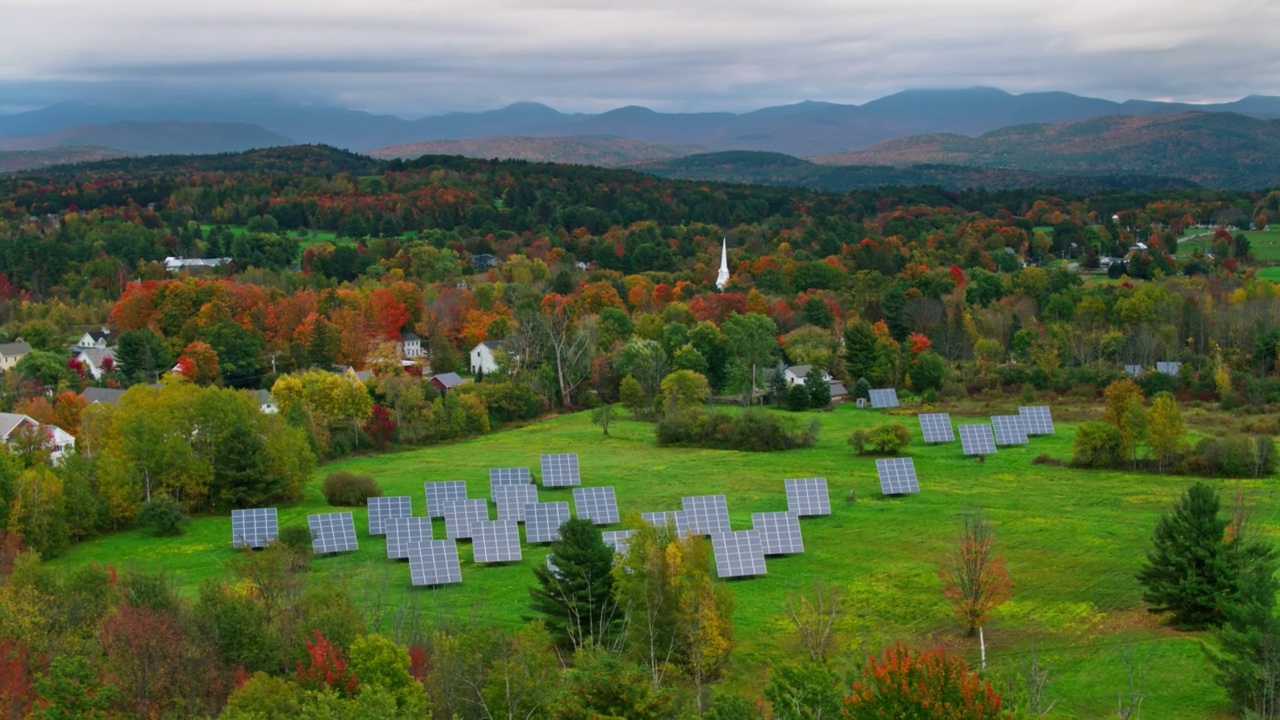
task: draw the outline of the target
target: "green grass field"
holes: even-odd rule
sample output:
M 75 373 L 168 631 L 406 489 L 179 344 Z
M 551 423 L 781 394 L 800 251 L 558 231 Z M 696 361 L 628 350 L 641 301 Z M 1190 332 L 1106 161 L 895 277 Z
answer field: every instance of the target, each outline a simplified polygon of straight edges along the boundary
M 300 242 L 303 250 L 312 245 L 323 242 L 338 244 L 354 245 L 355 241 L 350 238 L 338 238 L 336 232 L 329 230 L 309 230 L 306 237 Z M 246 226 L 227 226 L 234 235 L 241 235 L 247 231 Z M 201 224 L 202 233 L 206 234 L 215 226 L 210 224 Z M 290 231 L 286 234 L 297 235 L 295 231 Z
M 1263 231 L 1243 231 L 1251 244 L 1250 251 L 1259 262 L 1267 262 L 1280 261 L 1280 228 L 1269 228 Z M 1196 251 L 1209 251 L 1212 241 L 1212 231 L 1196 231 L 1209 233 L 1192 239 L 1181 240 L 1178 245 L 1178 257 L 1187 257 Z
M 411 495 L 416 515 L 424 515 L 423 481 L 466 479 L 471 497 L 488 497 L 488 467 L 530 466 L 537 475 L 539 453 L 578 452 L 585 485 L 614 485 L 622 514 L 679 508 L 681 495 L 726 494 L 734 530 L 750 528 L 750 513 L 786 509 L 783 478 L 825 476 L 830 481 L 833 515 L 802 520 L 806 553 L 768 559 L 768 576 L 730 582 L 735 601 L 736 642 L 730 685 L 758 693 L 770 666 L 799 656 L 783 614 L 787 596 L 820 580 L 844 589 L 849 611 L 841 629 L 847 658 L 862 657 L 897 639 L 923 645 L 942 643 L 977 662 L 977 642 L 962 636 L 941 593 L 937 567 L 956 535 L 958 517 L 965 506 L 980 506 L 997 525 L 998 541 L 1015 585 L 1014 594 L 987 625 L 988 659 L 993 676 L 1012 675 L 1027 661 L 1032 644 L 1053 673 L 1047 697 L 1060 699 L 1053 717 L 1090 718 L 1112 715 L 1118 693 L 1126 687 L 1126 655 L 1149 664 L 1143 715 L 1154 718 L 1226 717 L 1226 697 L 1214 684 L 1199 644 L 1205 635 L 1173 632 L 1144 611 L 1134 573 L 1142 563 L 1156 519 L 1189 484 L 1188 478 L 1078 471 L 1030 462 L 1041 453 L 1068 458 L 1074 427 L 1060 419 L 1057 436 L 1033 439 L 1029 446 L 1002 449 L 983 463 L 961 457 L 959 443 L 923 446 L 914 416 L 897 417 L 916 437 L 910 449 L 921 477 L 922 493 L 895 499 L 880 496 L 873 459 L 854 457 L 845 441 L 851 430 L 887 420 L 879 413 L 845 405 L 820 415 L 823 426 L 818 446 L 805 450 L 767 454 L 655 448 L 651 424 L 617 421 L 606 439 L 583 412 L 456 444 L 334 463 L 319 470 L 300 505 L 280 509 L 281 525 L 304 524 L 306 514 L 326 510 L 318 485 L 323 474 L 340 469 L 373 474 L 388 495 Z M 357 553 L 315 559 L 311 573 L 315 582 L 346 586 L 358 599 L 384 588 L 393 602 L 421 602 L 432 615 L 514 626 L 522 621 L 533 566 L 544 561 L 546 550 L 525 545 L 523 562 L 502 566 L 475 566 L 467 543 L 460 545 L 464 583 L 433 590 L 411 590 L 406 564 L 385 560 L 385 542 L 368 535 L 365 511 L 354 511 L 361 548 Z M 229 517 L 196 518 L 185 537 L 155 540 L 138 532 L 121 533 L 78 546 L 54 565 L 94 563 L 166 569 L 190 595 L 202 579 L 225 576 L 224 562 L 231 556 Z M 1270 535 L 1280 529 L 1276 501 L 1257 483 L 1244 483 L 1257 498 L 1252 518 Z M 541 501 L 570 499 L 569 490 L 539 490 Z

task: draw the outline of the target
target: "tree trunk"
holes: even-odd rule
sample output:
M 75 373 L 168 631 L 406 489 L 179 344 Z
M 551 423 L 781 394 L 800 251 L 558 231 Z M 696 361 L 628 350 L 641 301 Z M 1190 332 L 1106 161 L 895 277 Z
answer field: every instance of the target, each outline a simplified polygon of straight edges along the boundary
M 980 668 L 985 671 L 986 667 L 986 661 L 985 640 L 982 627 L 978 627 L 978 634 L 980 646 Z

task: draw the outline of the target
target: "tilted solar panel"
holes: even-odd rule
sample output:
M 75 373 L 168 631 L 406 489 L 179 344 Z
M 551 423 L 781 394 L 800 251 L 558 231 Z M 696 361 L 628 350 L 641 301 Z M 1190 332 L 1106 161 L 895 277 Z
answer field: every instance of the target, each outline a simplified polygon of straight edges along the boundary
M 390 496 L 388 497 L 371 497 L 367 499 L 368 525 L 370 535 L 383 535 L 386 520 L 395 517 L 412 517 L 411 497 L 405 496 Z
M 433 539 L 432 518 L 416 517 L 398 517 L 388 519 L 385 525 L 385 533 L 388 559 L 408 559 L 408 545 L 429 541 Z
M 899 401 L 896 393 L 896 389 L 890 388 L 882 389 L 870 389 L 869 394 L 870 404 L 873 409 L 877 409 L 894 408 L 899 407 Z
M 883 495 L 895 495 L 920 492 L 914 464 L 913 458 L 906 457 L 904 458 L 882 458 L 875 461 Z
M 713 536 L 712 542 L 717 574 L 721 578 L 741 577 L 763 575 L 767 573 L 762 542 L 759 533 L 753 529 L 744 531 L 729 532 Z
M 358 549 L 352 512 L 340 512 L 336 513 L 308 515 L 308 523 L 312 538 L 313 552 L 318 554 L 335 552 L 354 551 Z
M 637 532 L 634 530 L 621 530 L 619 531 L 607 531 L 602 534 L 602 539 L 605 545 L 610 546 L 617 554 L 626 555 L 630 539 Z
M 994 454 L 997 450 L 990 425 L 984 424 L 963 424 L 958 426 L 962 447 L 962 452 L 966 456 Z
M 559 531 L 562 524 L 570 519 L 570 511 L 568 502 L 553 502 L 549 503 L 538 503 L 527 506 L 525 512 L 525 524 L 526 542 L 531 543 L 549 543 L 560 539 Z
M 578 519 L 588 519 L 598 526 L 619 523 L 619 516 L 613 487 L 596 487 L 584 488 L 573 488 L 573 498 L 576 512 Z
M 470 526 L 475 522 L 489 519 L 487 501 L 482 499 L 472 499 L 470 500 L 457 500 L 446 503 L 445 508 L 446 535 L 447 539 L 470 539 Z
M 931 413 L 929 414 L 922 414 L 918 416 L 924 441 L 928 443 L 936 443 L 951 442 L 955 440 L 949 413 Z
M 572 487 L 581 485 L 578 454 L 545 454 L 540 456 L 541 478 L 543 487 Z
M 646 522 L 655 527 L 672 527 L 680 537 L 689 533 L 689 515 L 684 511 L 660 511 L 654 512 L 642 513 L 641 517 Z
M 484 521 L 474 521 L 470 529 L 473 546 L 474 562 L 481 563 L 516 562 L 522 557 L 517 523 L 508 520 Z
M 247 547 L 252 548 L 264 548 L 278 538 L 278 520 L 276 508 L 260 508 L 258 509 L 240 509 L 231 511 L 233 547 L 238 549 Z
M 759 532 L 764 555 L 774 555 L 802 553 L 804 548 L 799 519 L 794 512 L 782 512 L 752 513 L 753 530 Z
M 826 478 L 802 478 L 800 479 L 785 479 L 784 484 L 789 510 L 800 516 L 822 516 L 831 514 L 830 500 Z
M 427 510 L 427 516 L 433 518 L 444 518 L 444 505 L 450 501 L 467 499 L 467 489 L 465 481 L 442 481 L 438 482 L 424 482 Z
M 995 437 L 996 446 L 1028 444 L 1025 424 L 1021 416 L 1011 415 L 1004 416 L 992 416 L 991 423 Z
M 695 535 L 715 535 L 730 532 L 730 525 L 725 495 L 708 495 L 687 497 L 682 498 L 682 506 L 685 512 L 689 523 L 688 532 Z
M 492 488 L 494 501 L 497 506 L 498 519 L 507 519 L 519 522 L 525 522 L 525 506 L 537 502 L 537 486 L 530 484 L 519 484 L 517 485 L 499 485 Z
M 456 542 L 450 538 L 441 540 L 428 540 L 410 545 L 406 550 L 410 568 L 411 584 L 416 587 L 460 583 L 462 580 Z
M 1023 419 L 1026 425 L 1028 435 L 1035 435 L 1042 436 L 1055 434 L 1050 408 L 1046 406 L 1019 407 L 1019 414 Z

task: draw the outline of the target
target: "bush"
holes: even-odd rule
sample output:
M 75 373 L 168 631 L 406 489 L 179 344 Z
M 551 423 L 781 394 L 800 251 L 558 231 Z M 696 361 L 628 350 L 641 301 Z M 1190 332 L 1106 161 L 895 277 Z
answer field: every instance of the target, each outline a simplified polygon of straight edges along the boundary
M 724 411 L 710 412 L 697 408 L 665 416 L 657 425 L 658 446 L 683 445 L 710 448 L 749 451 L 772 451 L 811 447 L 816 441 L 820 424 L 815 420 L 804 426 L 794 419 L 780 417 L 767 411 L 756 409 L 745 410 L 736 416 Z
M 345 471 L 329 473 L 324 480 L 322 491 L 328 503 L 333 506 L 365 506 L 369 497 L 382 497 L 382 491 L 372 477 L 365 475 L 358 475 Z
M 797 383 L 790 387 L 786 396 L 786 405 L 788 410 L 795 411 L 801 411 L 809 408 L 809 394 L 806 388 L 803 384 Z
M 474 383 L 463 386 L 458 392 L 475 395 L 481 399 L 488 411 L 491 427 L 508 422 L 535 419 L 545 411 L 548 403 L 526 384 L 506 381 L 502 382 Z
M 1054 458 L 1047 453 L 1041 453 L 1032 460 L 1032 465 L 1039 465 L 1060 466 L 1064 465 L 1062 461 Z
M 909 444 L 911 439 L 910 431 L 904 426 L 900 424 L 883 424 L 867 429 L 860 429 L 854 432 L 848 439 L 848 444 L 853 447 L 857 455 L 863 455 L 867 453 L 896 455 Z
M 1225 438 L 1206 438 L 1197 444 L 1193 457 L 1188 459 L 1188 469 L 1194 473 L 1211 477 L 1248 478 L 1260 478 L 1273 476 L 1276 470 L 1276 453 L 1273 439 L 1267 436 L 1258 436 L 1251 438 L 1241 435 L 1235 435 Z
M 1108 423 L 1097 421 L 1083 423 L 1077 430 L 1073 447 L 1072 465 L 1077 467 L 1096 468 L 1107 468 L 1117 466 L 1122 461 L 1122 439 L 1119 430 Z
M 160 497 L 144 503 L 139 510 L 137 517 L 139 525 L 147 529 L 153 534 L 160 537 L 173 537 L 182 535 L 189 520 L 183 508 L 171 499 Z
M 301 525 L 289 525 L 280 528 L 277 538 L 277 542 L 295 552 L 310 552 L 312 545 L 312 540 L 309 528 Z
M 870 657 L 860 678 L 852 684 L 850 694 L 845 698 L 844 717 L 856 720 L 875 718 L 915 718 L 921 720 L 999 720 L 1008 716 L 1002 711 L 1002 697 L 993 690 L 990 684 L 969 671 L 962 658 L 949 656 L 942 650 L 918 652 L 896 645 L 883 651 L 880 658 Z

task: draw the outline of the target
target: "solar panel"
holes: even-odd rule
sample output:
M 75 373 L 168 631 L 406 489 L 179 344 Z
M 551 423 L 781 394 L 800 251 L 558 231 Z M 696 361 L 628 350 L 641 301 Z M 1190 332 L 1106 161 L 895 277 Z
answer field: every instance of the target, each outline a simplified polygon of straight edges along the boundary
M 1011 415 L 992 416 L 991 423 L 994 432 L 996 445 L 1000 446 L 1024 444 L 1028 443 L 1026 428 L 1020 416 Z
M 753 530 L 759 533 L 764 555 L 775 555 L 797 553 L 802 553 L 804 548 L 798 516 L 791 511 L 783 512 L 752 513 Z
M 482 499 L 470 499 L 446 502 L 445 509 L 446 537 L 450 539 L 471 539 L 470 528 L 473 522 L 489 520 L 487 500 Z
M 577 518 L 590 520 L 597 525 L 605 525 L 619 523 L 619 516 L 613 487 L 600 487 L 582 488 L 573 488 L 573 497 Z
M 922 414 L 918 416 L 923 437 L 926 443 L 954 442 L 954 436 L 949 413 L 932 413 L 930 414 Z
M 913 458 L 907 457 L 899 458 L 882 458 L 875 461 L 883 495 L 895 495 L 919 492 L 919 488 Z
M 800 479 L 784 479 L 784 485 L 787 499 L 788 509 L 800 516 L 822 516 L 831 514 L 830 502 L 826 478 L 804 478 Z
M 958 429 L 962 446 L 962 452 L 966 456 L 995 454 L 997 450 L 990 425 L 984 424 L 960 424 Z
M 613 549 L 616 553 L 626 555 L 630 539 L 636 532 L 636 530 L 623 530 L 619 531 L 607 531 L 602 533 L 603 543 Z
M 489 475 L 491 488 L 498 485 L 507 484 L 527 484 L 532 482 L 532 477 L 529 468 L 490 468 Z
M 408 517 L 412 516 L 411 498 L 407 496 L 393 496 L 389 497 L 371 497 L 367 499 L 369 535 L 385 535 L 384 525 L 388 519 L 396 517 Z
M 1019 407 L 1019 414 L 1023 419 L 1027 428 L 1027 435 L 1051 435 L 1055 434 L 1050 408 L 1046 406 Z
M 449 539 L 430 540 L 410 545 L 407 549 L 410 569 L 411 583 L 414 587 L 461 583 L 462 580 L 456 541 Z
M 868 392 L 872 409 L 894 408 L 899 407 L 899 401 L 896 393 L 896 389 L 890 388 L 885 389 L 872 389 Z
M 312 538 L 313 553 L 327 553 L 358 550 L 352 512 L 333 513 L 308 515 L 308 523 Z
M 518 522 L 525 522 L 525 506 L 537 502 L 537 486 L 530 484 L 520 484 L 518 485 L 499 485 L 492 488 L 494 501 L 497 505 L 498 519 L 509 519 Z
M 541 476 L 543 487 L 572 487 L 581 485 L 578 454 L 544 454 L 540 456 Z
M 760 534 L 754 530 L 721 533 L 712 537 L 713 552 L 718 577 L 723 578 L 763 575 L 767 573 Z
M 278 538 L 278 521 L 276 508 L 261 508 L 259 509 L 248 509 L 232 510 L 231 514 L 233 547 L 238 549 L 246 547 L 255 548 L 263 548 Z
M 713 536 L 730 532 L 730 526 L 727 508 L 727 502 L 724 495 L 682 497 L 682 506 L 687 515 L 688 525 L 688 532 L 695 535 L 708 535 Z
M 1168 375 L 1178 375 L 1182 363 L 1177 361 L 1165 361 L 1163 362 L 1157 362 L 1156 367 L 1157 371 Z
M 527 506 L 525 510 L 525 524 L 526 542 L 531 543 L 549 543 L 560 539 L 559 529 L 563 523 L 569 520 L 570 516 L 569 504 L 565 502 L 552 502 L 550 503 L 537 503 Z
M 1141 374 L 1142 370 L 1142 365 L 1130 364 L 1128 365 L 1124 365 L 1124 370 L 1130 377 L 1135 378 Z
M 445 504 L 451 501 L 467 499 L 467 489 L 465 481 L 424 482 L 427 508 L 427 516 L 433 518 L 441 518 L 445 517 L 444 508 Z
M 473 543 L 474 562 L 481 563 L 514 562 L 522 559 L 518 527 L 514 521 L 506 520 L 483 520 L 473 522 L 470 529 Z
M 433 540 L 432 519 L 423 517 L 396 517 L 387 519 L 385 526 L 385 533 L 387 548 L 387 558 L 392 559 L 404 559 L 409 557 L 408 549 L 410 545 Z
M 678 535 L 682 536 L 689 533 L 689 515 L 684 511 L 662 511 L 658 512 L 641 513 L 642 519 L 655 527 L 673 527 Z

